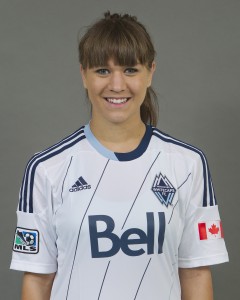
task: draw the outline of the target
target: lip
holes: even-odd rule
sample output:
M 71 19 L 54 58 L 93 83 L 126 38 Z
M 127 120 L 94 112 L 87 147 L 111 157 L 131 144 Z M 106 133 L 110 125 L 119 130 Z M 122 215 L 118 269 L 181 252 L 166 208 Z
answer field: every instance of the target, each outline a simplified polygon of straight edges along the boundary
M 104 98 L 108 103 L 116 105 L 119 105 L 127 103 L 130 99 L 132 97 L 104 97 Z

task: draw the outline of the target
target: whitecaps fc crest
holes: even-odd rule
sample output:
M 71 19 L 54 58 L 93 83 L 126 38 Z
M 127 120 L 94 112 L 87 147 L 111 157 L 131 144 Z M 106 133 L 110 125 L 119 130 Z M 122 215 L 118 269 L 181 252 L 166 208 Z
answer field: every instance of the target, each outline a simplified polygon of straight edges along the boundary
M 161 173 L 158 175 L 156 175 L 152 188 L 153 193 L 155 194 L 162 204 L 165 204 L 167 208 L 169 204 L 172 204 L 173 199 L 176 192 L 177 191 L 165 175 L 164 177 Z

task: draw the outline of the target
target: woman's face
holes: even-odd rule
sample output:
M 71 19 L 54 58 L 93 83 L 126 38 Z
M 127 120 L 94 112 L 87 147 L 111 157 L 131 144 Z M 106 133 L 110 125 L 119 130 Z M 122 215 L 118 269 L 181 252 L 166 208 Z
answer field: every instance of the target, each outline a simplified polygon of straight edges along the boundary
M 155 69 L 155 64 L 153 64 L 151 70 L 147 69 L 144 65 L 138 64 L 132 67 L 116 65 L 113 60 L 109 60 L 108 65 L 95 68 L 88 68 L 84 70 L 81 66 L 81 71 L 84 87 L 87 89 L 88 95 L 92 105 L 92 122 L 101 122 L 118 124 L 128 122 L 132 123 L 140 121 L 140 107 L 144 100 L 147 88 L 151 85 L 152 76 Z

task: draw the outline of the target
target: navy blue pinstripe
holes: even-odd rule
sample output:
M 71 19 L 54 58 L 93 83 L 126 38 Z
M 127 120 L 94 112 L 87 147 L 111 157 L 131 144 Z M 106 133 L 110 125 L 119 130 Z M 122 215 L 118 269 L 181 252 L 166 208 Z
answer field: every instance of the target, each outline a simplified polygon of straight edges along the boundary
M 207 182 L 208 180 L 209 192 L 210 202 L 210 206 L 214 206 L 216 203 L 216 201 L 214 198 L 213 186 L 212 185 L 211 177 L 208 165 L 207 160 L 202 151 L 199 149 L 190 145 L 180 141 L 166 134 L 155 128 L 153 128 L 153 135 L 168 143 L 171 143 L 177 145 L 195 152 L 195 153 L 199 154 L 200 157 L 202 162 L 203 168 L 204 189 L 203 194 L 203 200 L 202 204 L 204 208 L 205 207 L 208 206 L 207 199 Z M 214 204 L 214 199 L 215 201 L 215 203 Z
M 150 258 L 146 267 L 143 274 L 138 287 L 135 295 L 134 300 L 136 300 L 140 287 L 142 283 L 144 277 L 148 268 L 152 258 Z
M 69 162 L 67 170 L 65 175 L 64 178 L 62 185 L 62 190 L 61 194 L 62 204 L 63 202 L 63 192 L 65 181 L 66 178 L 70 167 L 72 162 L 73 156 L 71 156 L 70 162 Z
M 162 152 L 159 152 L 154 160 L 150 166 L 150 167 L 145 177 L 135 198 L 127 215 L 125 220 L 122 226 L 122 230 L 123 229 L 131 212 L 135 204 L 141 190 L 143 186 L 150 171 L 156 161 L 161 153 Z
M 101 294 L 103 286 L 106 276 L 106 275 L 108 271 L 109 266 L 111 261 L 109 261 L 105 272 L 101 286 L 98 297 L 98 300 L 100 299 Z
M 68 299 L 69 290 L 72 276 L 73 268 L 74 268 L 77 251 L 78 248 L 80 235 L 82 228 L 83 223 L 86 215 L 95 195 L 97 191 L 104 174 L 108 165 L 110 160 L 107 160 L 106 164 L 105 165 L 99 180 L 96 187 L 94 191 L 87 207 L 84 214 L 79 228 L 77 240 L 76 246 L 71 269 L 68 285 L 67 289 L 66 300 Z M 111 262 L 109 262 L 108 267 L 110 263 Z
M 58 143 L 47 149 L 33 156 L 33 157 L 29 162 L 26 168 L 24 177 L 20 193 L 19 207 L 19 211 L 27 212 L 27 205 L 29 209 L 29 213 L 33 213 L 33 189 L 35 173 L 37 166 L 42 162 L 62 152 L 71 147 L 80 141 L 85 138 L 83 127 L 82 127 L 76 131 L 72 134 Z

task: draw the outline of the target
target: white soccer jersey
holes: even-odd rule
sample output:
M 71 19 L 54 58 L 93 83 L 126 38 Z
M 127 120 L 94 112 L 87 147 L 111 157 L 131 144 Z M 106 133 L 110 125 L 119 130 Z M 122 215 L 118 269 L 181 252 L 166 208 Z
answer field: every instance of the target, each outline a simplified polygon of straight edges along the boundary
M 51 300 L 147 300 L 181 300 L 181 294 L 178 273 L 178 267 L 187 268 L 216 264 L 228 261 L 228 256 L 223 238 L 223 233 L 211 179 L 206 158 L 200 150 L 169 136 L 150 126 L 146 126 L 146 132 L 138 148 L 129 153 L 114 153 L 103 147 L 94 136 L 88 124 L 54 146 L 34 156 L 27 165 L 20 193 L 19 205 L 17 210 L 18 222 L 14 240 L 11 269 L 40 273 L 56 273 L 51 294 Z

